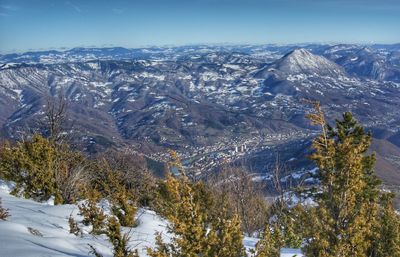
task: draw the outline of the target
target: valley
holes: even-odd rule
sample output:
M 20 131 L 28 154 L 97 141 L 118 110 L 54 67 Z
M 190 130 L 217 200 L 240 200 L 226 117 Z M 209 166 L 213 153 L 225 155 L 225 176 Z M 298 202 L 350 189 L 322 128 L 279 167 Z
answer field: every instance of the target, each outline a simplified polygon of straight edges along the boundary
M 308 149 L 290 148 L 298 142 L 309 142 L 312 137 L 318 134 L 318 128 L 312 127 L 304 117 L 309 108 L 303 99 L 320 101 L 330 123 L 344 111 L 351 111 L 377 138 L 378 163 L 377 174 L 390 184 L 400 186 L 400 176 L 398 159 L 400 155 L 400 118 L 398 114 L 400 107 L 399 45 L 376 46 L 346 45 L 285 45 L 187 46 L 183 47 L 130 49 L 118 48 L 78 48 L 65 51 L 51 51 L 4 55 L 0 57 L 0 109 L 1 136 L 15 140 L 40 129 L 37 125 L 44 114 L 44 108 L 49 99 L 57 99 L 58 94 L 64 96 L 68 103 L 68 120 L 64 128 L 77 147 L 91 153 L 101 152 L 108 148 L 129 149 L 157 162 L 165 162 L 169 159 L 166 149 L 176 149 L 189 169 L 201 176 L 218 169 L 224 163 L 244 163 L 256 173 L 268 173 L 268 168 L 276 157 L 268 157 L 268 152 L 285 156 L 284 162 L 294 158 L 299 160 L 291 163 L 291 172 L 313 167 L 305 158 Z M 384 153 L 382 145 L 390 145 L 391 153 Z

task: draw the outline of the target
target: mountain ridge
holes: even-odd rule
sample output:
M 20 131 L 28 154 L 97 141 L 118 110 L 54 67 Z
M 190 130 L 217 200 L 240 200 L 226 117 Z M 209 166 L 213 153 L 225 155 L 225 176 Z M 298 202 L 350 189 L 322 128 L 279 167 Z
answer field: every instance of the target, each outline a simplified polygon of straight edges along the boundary
M 74 124 L 74 141 L 88 152 L 96 152 L 106 148 L 119 146 L 131 148 L 159 161 L 163 161 L 166 148 L 176 149 L 186 158 L 206 162 L 207 158 L 214 161 L 214 168 L 224 159 L 231 161 L 259 154 L 269 147 L 275 147 L 280 142 L 289 142 L 295 140 L 306 140 L 317 133 L 304 117 L 307 109 L 303 102 L 304 98 L 320 101 L 331 120 L 338 117 L 344 111 L 350 111 L 370 129 L 381 129 L 389 133 L 400 124 L 397 111 L 400 107 L 400 85 L 389 77 L 382 79 L 371 79 L 357 73 L 349 74 L 340 65 L 337 56 L 355 56 L 363 46 L 339 46 L 333 51 L 331 46 L 314 45 L 298 47 L 292 46 L 278 47 L 242 46 L 228 48 L 203 46 L 162 50 L 157 49 L 144 58 L 106 60 L 101 58 L 87 61 L 87 56 L 75 57 L 64 62 L 19 63 L 0 68 L 0 107 L 2 111 L 0 118 L 1 133 L 5 138 L 18 139 L 29 128 L 37 128 L 37 120 L 43 118 L 43 108 L 48 98 L 56 98 L 62 92 L 68 101 L 69 122 Z M 372 54 L 379 57 L 386 56 L 385 62 L 390 63 L 397 52 L 372 49 Z M 251 151 L 244 153 L 234 153 L 235 148 L 246 144 Z M 395 136 L 383 139 L 397 142 Z M 326 56 L 328 50 L 333 57 Z M 264 163 L 258 167 L 267 167 Z

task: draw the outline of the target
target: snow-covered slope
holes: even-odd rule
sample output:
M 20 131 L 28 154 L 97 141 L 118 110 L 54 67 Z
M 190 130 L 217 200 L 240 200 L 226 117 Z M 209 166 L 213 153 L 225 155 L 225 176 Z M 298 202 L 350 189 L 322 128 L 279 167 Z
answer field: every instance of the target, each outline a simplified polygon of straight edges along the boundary
M 64 205 L 54 206 L 50 204 L 35 202 L 31 200 L 18 198 L 9 194 L 9 186 L 0 180 L 0 195 L 3 207 L 9 209 L 10 217 L 5 221 L 0 221 L 0 257 L 60 257 L 73 256 L 75 257 L 94 256 L 89 254 L 90 249 L 88 244 L 90 244 L 106 257 L 112 256 L 111 247 L 105 236 L 98 236 L 94 237 L 84 230 L 84 235 L 81 237 L 69 233 L 68 219 L 71 213 L 76 220 L 82 219 L 77 215 L 78 209 L 76 205 Z M 124 228 L 124 232 L 128 232 L 131 237 L 130 241 L 132 249 L 139 249 L 139 256 L 146 256 L 146 247 L 151 247 L 155 245 L 155 232 L 162 232 L 163 238 L 168 240 L 167 225 L 166 221 L 161 218 L 152 211 L 141 209 L 137 216 L 139 224 L 137 227 L 132 229 Z M 244 238 L 244 244 L 246 248 L 254 247 L 257 239 L 251 238 Z
M 89 256 L 90 249 L 88 244 L 93 245 L 99 252 L 105 256 L 112 256 L 111 245 L 104 236 L 93 236 L 84 231 L 83 237 L 73 235 L 69 233 L 68 217 L 71 213 L 78 221 L 81 217 L 77 216 L 78 210 L 77 205 L 67 205 L 55 206 L 44 203 L 40 203 L 25 199 L 15 197 L 8 194 L 7 187 L 3 186 L 0 189 L 0 196 L 2 199 L 3 207 L 9 209 L 10 216 L 7 221 L 0 221 L 0 257 L 23 257 L 32 256 L 36 257 L 45 256 Z M 152 211 L 141 209 L 138 215 L 139 226 L 131 230 L 127 230 L 131 236 L 131 247 L 139 249 L 140 256 L 145 256 L 145 248 L 154 245 L 154 232 L 159 231 L 165 234 L 166 230 L 166 222 L 164 221 Z M 39 235 L 34 235 L 29 231 L 37 231 Z
M 315 74 L 321 76 L 330 76 L 335 78 L 339 76 L 344 76 L 345 73 L 342 67 L 331 61 L 321 56 L 315 55 L 305 49 L 301 48 L 300 49 L 296 49 L 290 52 L 280 59 L 278 60 L 270 67 L 268 69 L 274 68 L 286 74 L 294 75 L 301 74 Z

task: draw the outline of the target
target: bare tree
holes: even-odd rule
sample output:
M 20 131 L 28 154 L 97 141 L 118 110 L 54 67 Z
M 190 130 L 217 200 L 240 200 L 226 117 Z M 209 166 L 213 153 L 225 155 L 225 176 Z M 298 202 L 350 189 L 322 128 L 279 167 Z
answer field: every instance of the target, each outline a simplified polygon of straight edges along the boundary
M 45 136 L 52 142 L 58 144 L 63 143 L 66 139 L 66 134 L 64 130 L 65 128 L 65 124 L 67 120 L 67 101 L 63 93 L 61 91 L 57 97 L 50 97 L 46 100 L 46 104 L 44 108 L 44 119 L 39 121 L 39 125 L 44 129 Z
M 59 154 L 55 163 L 54 171 L 55 179 L 56 184 L 64 203 L 72 203 L 76 201 L 84 186 L 88 184 L 88 176 L 86 170 L 87 168 L 86 159 L 81 155 L 70 152 L 67 154 Z
M 275 161 L 272 165 L 270 169 L 272 177 L 273 188 L 277 195 L 274 200 L 271 209 L 272 213 L 277 214 L 282 214 L 285 209 L 289 206 L 290 197 L 292 193 L 293 185 L 291 176 L 287 177 L 283 180 L 284 176 L 289 174 L 287 166 L 281 160 L 279 153 L 276 153 Z
M 216 208 L 225 204 L 228 204 L 228 211 L 232 214 L 238 214 L 241 219 L 243 231 L 249 235 L 260 232 L 267 221 L 268 205 L 263 193 L 263 185 L 254 181 L 254 178 L 249 171 L 242 167 L 225 166 L 220 173 L 209 180 L 209 184 L 216 198 Z
M 285 167 L 281 162 L 279 154 L 276 154 L 275 162 L 273 165 L 271 170 L 272 174 L 272 180 L 274 188 L 278 195 L 282 198 L 284 193 L 281 182 L 281 179 L 285 169 Z

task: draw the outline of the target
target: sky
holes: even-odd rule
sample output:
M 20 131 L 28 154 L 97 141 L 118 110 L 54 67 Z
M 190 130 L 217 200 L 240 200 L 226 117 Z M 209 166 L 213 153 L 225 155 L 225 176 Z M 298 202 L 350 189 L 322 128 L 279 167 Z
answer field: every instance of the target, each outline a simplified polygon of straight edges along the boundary
M 400 0 L 0 0 L 0 53 L 6 53 L 36 50 L 58 49 L 78 47 L 97 47 L 114 46 L 131 47 L 198 44 L 268 44 L 323 43 L 400 43 Z

